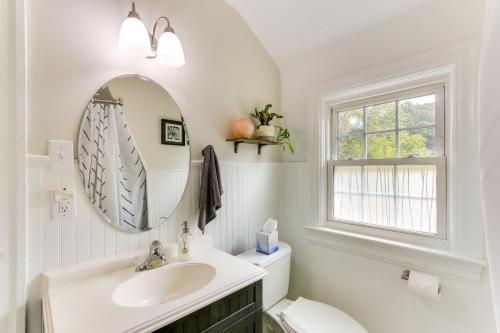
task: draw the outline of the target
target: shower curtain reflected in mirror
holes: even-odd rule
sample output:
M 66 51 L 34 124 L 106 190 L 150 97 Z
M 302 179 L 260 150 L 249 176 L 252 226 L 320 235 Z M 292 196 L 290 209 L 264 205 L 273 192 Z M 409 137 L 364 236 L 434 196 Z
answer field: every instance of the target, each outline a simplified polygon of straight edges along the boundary
M 141 156 L 123 114 L 122 106 L 118 104 L 100 103 L 90 102 L 85 109 L 81 125 L 78 148 L 79 160 L 79 169 L 86 193 L 92 204 L 106 221 L 125 231 L 137 232 L 149 229 L 146 183 L 146 170 Z

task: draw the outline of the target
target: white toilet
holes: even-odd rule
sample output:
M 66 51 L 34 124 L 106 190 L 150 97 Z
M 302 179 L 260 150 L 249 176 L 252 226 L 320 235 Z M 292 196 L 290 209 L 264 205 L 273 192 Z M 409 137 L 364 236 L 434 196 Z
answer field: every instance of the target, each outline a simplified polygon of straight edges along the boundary
M 263 290 L 264 332 L 272 333 L 281 331 L 289 333 L 367 333 L 367 331 L 355 320 L 343 312 L 329 305 L 299 297 L 296 301 L 292 301 L 285 298 L 288 292 L 290 268 L 291 248 L 288 244 L 280 242 L 278 251 L 270 255 L 260 254 L 255 249 L 249 250 L 237 256 L 240 258 L 246 260 L 267 270 L 268 274 L 263 280 Z M 267 320 L 266 315 L 273 319 L 271 321 Z

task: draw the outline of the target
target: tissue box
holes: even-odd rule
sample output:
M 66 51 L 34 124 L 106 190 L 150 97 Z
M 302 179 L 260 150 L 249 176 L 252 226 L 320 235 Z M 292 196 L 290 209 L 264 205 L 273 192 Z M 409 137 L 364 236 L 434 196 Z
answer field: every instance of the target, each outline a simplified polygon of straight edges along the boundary
M 270 254 L 277 251 L 279 248 L 278 235 L 278 231 L 276 230 L 271 233 L 268 233 L 260 231 L 256 232 L 256 251 L 265 254 L 269 255 Z

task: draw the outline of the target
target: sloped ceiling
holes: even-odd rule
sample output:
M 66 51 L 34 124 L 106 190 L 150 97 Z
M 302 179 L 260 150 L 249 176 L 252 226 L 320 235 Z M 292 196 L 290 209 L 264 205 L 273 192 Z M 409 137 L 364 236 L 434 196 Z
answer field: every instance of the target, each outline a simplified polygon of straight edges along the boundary
M 428 45 L 450 42 L 476 34 L 481 30 L 484 7 L 484 0 L 306 0 L 225 0 L 240 13 L 255 33 L 276 63 L 280 65 L 326 46 L 332 46 L 338 41 L 359 34 L 366 36 L 371 31 L 386 31 L 395 30 L 390 34 L 391 41 L 397 43 L 398 38 L 404 38 L 409 35 L 424 48 Z

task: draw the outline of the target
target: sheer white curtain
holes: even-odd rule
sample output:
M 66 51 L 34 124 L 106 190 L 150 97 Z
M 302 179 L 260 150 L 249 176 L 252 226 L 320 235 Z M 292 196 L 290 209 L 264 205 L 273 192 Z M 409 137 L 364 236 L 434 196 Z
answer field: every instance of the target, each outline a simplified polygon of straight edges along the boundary
M 488 6 L 488 12 L 485 26 L 481 56 L 479 79 L 479 109 L 478 122 L 479 128 L 480 162 L 482 185 L 483 204 L 490 276 L 491 280 L 496 321 L 498 330 L 500 322 L 500 143 L 500 32 L 500 0 L 490 0 Z

